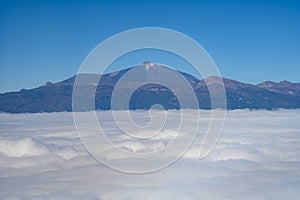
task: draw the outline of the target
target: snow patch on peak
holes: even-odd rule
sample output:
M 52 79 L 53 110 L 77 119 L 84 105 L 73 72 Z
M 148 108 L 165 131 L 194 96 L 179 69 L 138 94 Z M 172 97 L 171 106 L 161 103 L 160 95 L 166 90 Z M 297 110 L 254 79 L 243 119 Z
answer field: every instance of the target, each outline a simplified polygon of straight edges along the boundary
M 153 67 L 155 64 L 149 61 L 145 61 L 143 64 L 145 65 L 145 69 L 148 71 L 151 67 Z

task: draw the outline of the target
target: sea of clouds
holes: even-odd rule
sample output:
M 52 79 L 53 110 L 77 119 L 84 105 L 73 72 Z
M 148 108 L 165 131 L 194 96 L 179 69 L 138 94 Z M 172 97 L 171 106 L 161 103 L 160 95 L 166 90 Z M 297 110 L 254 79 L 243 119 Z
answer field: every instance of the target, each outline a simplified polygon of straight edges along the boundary
M 143 174 L 130 174 L 117 171 L 105 166 L 90 155 L 81 142 L 75 128 L 72 113 L 8 114 L 0 113 L 0 199 L 162 199 L 300 199 L 300 110 L 255 111 L 243 110 L 233 110 L 228 112 L 222 134 L 216 146 L 208 156 L 199 160 L 199 149 L 202 143 L 197 140 L 181 158 L 171 165 L 159 171 Z M 179 115 L 179 111 L 169 111 L 169 127 L 164 130 L 162 137 L 157 137 L 145 143 L 141 141 L 131 140 L 121 134 L 120 130 L 111 123 L 111 118 L 107 115 L 108 111 L 96 113 L 102 118 L 106 132 L 111 140 L 118 148 L 137 153 L 158 150 L 165 147 L 173 137 L 180 137 L 172 127 L 172 121 Z M 133 163 L 131 159 L 109 153 L 109 148 L 106 155 L 119 160 L 129 166 Z M 210 121 L 209 111 L 203 111 L 200 118 Z M 150 119 L 139 118 L 139 113 L 132 113 L 142 122 Z M 164 111 L 153 111 L 154 115 Z M 151 130 L 147 130 L 144 134 L 151 134 Z M 164 159 L 163 155 L 160 159 Z

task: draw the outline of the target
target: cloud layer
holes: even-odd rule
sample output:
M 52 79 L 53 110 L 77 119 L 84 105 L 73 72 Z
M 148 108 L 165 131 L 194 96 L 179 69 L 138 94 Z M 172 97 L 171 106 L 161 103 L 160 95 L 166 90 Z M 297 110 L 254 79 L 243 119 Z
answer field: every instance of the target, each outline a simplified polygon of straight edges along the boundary
M 171 166 L 157 172 L 139 175 L 132 175 L 115 171 L 101 164 L 89 154 L 82 144 L 76 131 L 71 113 L 33 114 L 0 114 L 0 199 L 160 199 L 297 199 L 300 195 L 300 110 L 256 111 L 240 110 L 228 111 L 222 136 L 214 149 L 205 159 L 199 161 L 199 150 L 201 146 L 201 140 L 197 140 L 183 156 Z M 157 135 L 150 141 L 133 140 L 121 134 L 120 130 L 116 128 L 107 112 L 98 112 L 106 121 L 104 125 L 107 133 L 116 146 L 124 150 L 138 153 L 156 150 L 162 148 L 176 136 L 180 138 L 172 128 L 172 119 L 162 136 Z M 126 158 L 115 155 L 111 155 L 113 159 L 117 159 L 126 166 L 132 164 L 131 158 Z M 204 121 L 210 119 L 209 111 L 203 111 L 201 117 Z M 171 119 L 179 115 L 178 111 L 169 111 Z M 110 148 L 106 153 L 110 154 Z

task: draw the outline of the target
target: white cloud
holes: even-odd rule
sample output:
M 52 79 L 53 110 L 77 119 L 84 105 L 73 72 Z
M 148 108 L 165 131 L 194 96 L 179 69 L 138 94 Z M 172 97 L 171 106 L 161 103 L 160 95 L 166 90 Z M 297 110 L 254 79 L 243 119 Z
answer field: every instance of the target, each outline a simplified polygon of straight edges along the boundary
M 4 139 L 0 140 L 0 153 L 1 153 L 9 157 L 22 157 L 41 156 L 49 151 L 48 150 L 46 147 L 45 147 L 37 143 L 31 138 L 23 138 L 21 139 Z
M 186 152 L 182 158 L 172 165 L 157 172 L 139 175 L 124 174 L 113 170 L 101 164 L 88 154 L 77 135 L 71 113 L 33 114 L 20 114 L 16 115 L 0 114 L 0 199 L 201 199 L 297 199 L 300 195 L 299 189 L 300 185 L 300 110 L 257 111 L 236 110 L 227 112 L 227 118 L 222 136 L 214 150 L 203 160 L 198 159 L 199 149 L 202 145 L 198 141 Z M 177 132 L 169 127 L 164 130 L 163 137 L 155 137 L 147 142 L 131 140 L 121 135 L 120 130 L 113 126 L 109 117 L 104 114 L 107 120 L 107 131 L 116 145 L 131 151 L 139 152 L 150 151 L 161 148 L 167 143 L 171 141 Z M 127 165 L 133 164 L 131 158 L 114 157 Z M 209 111 L 203 111 L 201 117 L 204 121 L 209 119 Z M 172 117 L 178 115 L 177 111 L 170 111 Z M 109 112 L 97 113 L 101 115 Z

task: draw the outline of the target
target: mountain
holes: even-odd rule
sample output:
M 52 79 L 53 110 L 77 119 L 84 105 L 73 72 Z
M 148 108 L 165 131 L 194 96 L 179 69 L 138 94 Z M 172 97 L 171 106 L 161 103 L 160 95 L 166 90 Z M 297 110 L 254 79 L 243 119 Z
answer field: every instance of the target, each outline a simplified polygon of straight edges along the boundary
M 288 95 L 295 96 L 300 96 L 300 83 L 292 83 L 288 81 L 284 80 L 285 81 L 281 81 L 278 83 L 270 81 L 268 81 L 261 83 L 257 85 L 259 87 L 276 93 Z
M 245 108 L 252 109 L 273 109 L 282 108 L 289 109 L 300 108 L 300 83 L 291 83 L 287 81 L 282 81 L 277 83 L 269 81 L 264 82 L 257 85 L 248 84 L 229 79 L 223 78 L 227 99 L 227 109 L 241 109 Z M 64 111 L 72 111 L 72 95 L 73 87 L 76 76 L 70 78 L 60 82 L 54 83 L 49 82 L 37 88 L 27 90 L 23 89 L 17 92 L 11 92 L 0 94 L 0 112 L 17 113 L 59 112 Z M 114 88 L 118 85 L 122 96 L 126 96 L 132 90 L 134 86 L 140 85 L 142 81 L 154 79 L 161 80 L 161 74 L 171 72 L 169 68 L 147 62 L 136 67 L 123 70 L 102 75 L 98 84 L 94 83 L 100 75 L 94 74 L 82 74 L 78 75 L 83 85 L 82 88 L 83 93 L 79 95 L 84 95 L 84 91 L 89 88 L 96 88 L 95 101 L 95 108 L 101 110 L 107 110 L 111 109 L 111 98 Z M 158 84 L 150 83 L 139 87 L 131 94 L 128 109 L 149 109 L 155 104 L 160 104 L 166 109 L 180 109 L 179 101 L 174 93 L 168 87 Z M 205 109 L 211 109 L 210 96 L 207 85 L 216 89 L 220 88 L 220 78 L 212 76 L 202 80 L 200 80 L 186 73 L 178 72 L 189 84 L 191 89 L 195 91 L 200 108 Z M 183 87 L 183 81 L 181 77 L 173 74 L 172 76 L 163 76 L 163 80 L 171 85 L 175 93 L 185 97 L 187 101 L 190 99 L 187 89 Z M 129 80 L 124 79 L 126 73 L 134 71 L 138 74 Z M 118 109 L 125 109 L 122 104 Z M 117 84 L 122 80 L 122 84 Z M 184 106 L 189 108 L 189 105 Z
M 270 88 L 264 88 L 259 85 L 253 85 L 240 82 L 224 78 L 223 77 L 223 82 L 226 90 L 227 106 L 228 109 L 242 109 L 246 108 L 253 109 L 268 109 L 268 110 L 280 108 L 291 109 L 296 108 L 300 108 L 300 95 L 293 95 L 286 93 L 284 93 L 280 90 L 274 90 Z M 198 94 L 203 94 L 208 93 L 207 84 L 212 84 L 219 85 L 211 76 L 205 80 L 200 81 L 195 91 Z M 282 85 L 280 81 L 277 86 Z M 300 85 L 298 85 L 298 90 L 300 89 Z

